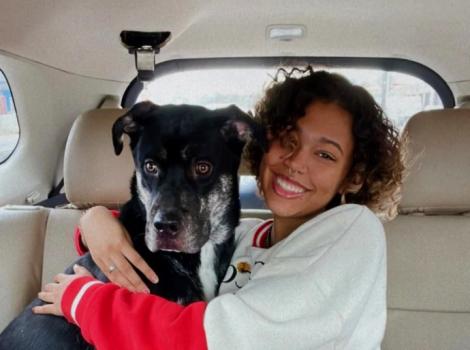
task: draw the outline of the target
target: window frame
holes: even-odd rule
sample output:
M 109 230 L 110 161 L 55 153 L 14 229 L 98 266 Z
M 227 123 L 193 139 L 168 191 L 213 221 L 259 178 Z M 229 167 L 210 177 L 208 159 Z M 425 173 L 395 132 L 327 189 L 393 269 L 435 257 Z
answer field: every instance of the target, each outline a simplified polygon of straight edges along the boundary
M 443 104 L 444 108 L 454 108 L 456 104 L 455 98 L 449 86 L 439 74 L 430 68 L 418 62 L 406 59 L 396 58 L 345 57 L 235 57 L 231 58 L 208 58 L 178 59 L 161 62 L 155 65 L 155 70 L 154 79 L 164 75 L 187 70 L 198 69 L 231 68 L 235 67 L 258 68 L 271 68 L 279 66 L 300 66 L 309 64 L 335 68 L 352 68 L 379 69 L 388 72 L 397 72 L 407 74 L 422 80 L 431 86 L 439 96 Z M 139 95 L 143 89 L 143 84 L 135 77 L 128 86 L 123 95 L 121 103 L 122 107 L 129 108 L 135 104 Z
M 17 123 L 18 127 L 18 137 L 16 141 L 16 143 L 12 149 L 9 155 L 2 160 L 0 158 L 0 166 L 6 162 L 13 155 L 17 148 L 20 140 L 21 134 L 21 126 L 19 121 L 17 109 L 13 91 L 7 76 L 4 71 L 0 67 L 0 74 L 2 74 L 11 94 L 12 98 L 12 102 L 15 113 Z

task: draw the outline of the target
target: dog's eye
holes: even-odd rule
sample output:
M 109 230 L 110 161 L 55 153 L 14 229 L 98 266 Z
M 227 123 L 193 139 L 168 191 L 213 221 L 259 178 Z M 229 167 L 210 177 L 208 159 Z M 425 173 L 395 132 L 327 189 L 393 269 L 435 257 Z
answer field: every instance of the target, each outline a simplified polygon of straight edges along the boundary
M 196 175 L 199 176 L 206 176 L 210 175 L 212 171 L 212 164 L 206 161 L 199 161 L 195 163 L 195 165 L 194 170 Z
M 149 160 L 144 163 L 144 165 L 145 171 L 150 174 L 157 174 L 158 172 L 158 168 L 155 162 Z

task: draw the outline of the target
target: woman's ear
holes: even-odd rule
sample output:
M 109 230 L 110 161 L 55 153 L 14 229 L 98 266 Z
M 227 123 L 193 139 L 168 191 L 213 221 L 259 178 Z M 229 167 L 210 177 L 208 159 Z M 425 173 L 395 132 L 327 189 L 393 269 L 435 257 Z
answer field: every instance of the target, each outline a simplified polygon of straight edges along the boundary
M 365 178 L 364 173 L 364 171 L 360 171 L 359 169 L 355 169 L 350 175 L 346 177 L 339 189 L 338 192 L 341 196 L 343 199 L 346 194 L 350 193 L 354 194 L 360 191 L 364 183 Z

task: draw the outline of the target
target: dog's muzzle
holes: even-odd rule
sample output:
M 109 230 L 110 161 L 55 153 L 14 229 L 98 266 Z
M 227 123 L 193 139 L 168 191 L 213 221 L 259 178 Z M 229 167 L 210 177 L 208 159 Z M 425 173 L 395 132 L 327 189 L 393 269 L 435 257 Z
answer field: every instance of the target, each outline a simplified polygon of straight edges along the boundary
M 176 221 L 154 221 L 154 226 L 156 230 L 157 235 L 167 236 L 169 238 L 174 237 L 177 235 L 179 228 L 179 223 Z
M 174 238 L 178 233 L 180 229 L 180 223 L 181 221 L 177 211 L 173 210 L 163 209 L 159 209 L 154 217 L 153 223 L 158 236 L 169 238 Z

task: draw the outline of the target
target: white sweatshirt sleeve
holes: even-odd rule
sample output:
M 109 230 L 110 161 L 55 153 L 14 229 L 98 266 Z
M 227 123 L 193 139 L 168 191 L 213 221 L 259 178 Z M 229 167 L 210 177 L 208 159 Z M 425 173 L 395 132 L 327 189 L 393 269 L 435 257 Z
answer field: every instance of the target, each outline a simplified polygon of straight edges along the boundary
M 212 300 L 206 310 L 204 324 L 209 349 L 268 349 L 272 350 L 331 349 L 378 349 L 384 333 L 386 313 L 385 290 L 385 244 L 383 226 L 373 213 L 363 206 L 353 205 L 343 205 L 328 211 L 305 223 L 288 237 L 268 250 L 264 266 L 251 276 L 251 280 L 235 294 L 224 294 Z

